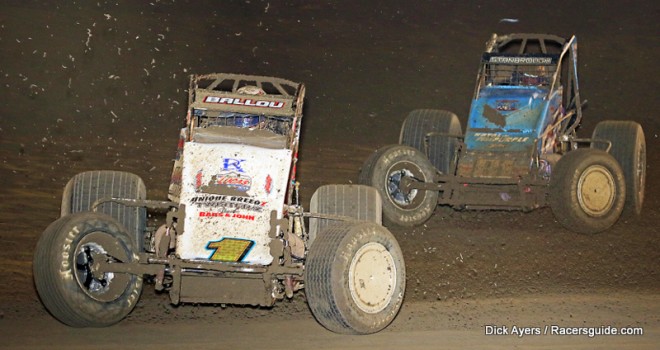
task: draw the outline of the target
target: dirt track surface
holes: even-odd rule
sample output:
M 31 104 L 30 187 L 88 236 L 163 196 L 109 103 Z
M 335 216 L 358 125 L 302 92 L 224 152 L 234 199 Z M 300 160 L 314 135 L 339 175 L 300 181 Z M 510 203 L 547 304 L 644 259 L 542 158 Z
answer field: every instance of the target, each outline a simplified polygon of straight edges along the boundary
M 367 336 L 345 336 L 329 332 L 316 323 L 301 300 L 278 305 L 273 310 L 235 309 L 214 310 L 210 307 L 190 307 L 175 310 L 159 308 L 156 300 L 146 300 L 128 319 L 113 327 L 98 329 L 75 329 L 64 326 L 46 315 L 10 320 L 0 320 L 0 333 L 5 347 L 18 349 L 49 348 L 53 344 L 65 349 L 161 349 L 165 348 L 206 349 L 297 349 L 302 348 L 325 349 L 501 349 L 524 348 L 573 349 L 655 349 L 660 342 L 660 333 L 657 316 L 645 318 L 640 322 L 639 314 L 660 314 L 660 299 L 657 295 L 643 294 L 617 294 L 607 295 L 591 294 L 582 296 L 546 294 L 530 297 L 492 298 L 428 302 L 411 302 L 406 304 L 392 325 L 380 333 Z M 566 327 L 599 327 L 610 324 L 616 319 L 619 327 L 629 321 L 644 329 L 644 335 L 598 335 L 591 337 L 587 335 L 553 335 L 553 326 Z M 512 333 L 513 326 L 538 328 L 541 335 L 518 335 Z M 508 335 L 486 335 L 486 325 L 506 326 Z M 154 310 L 160 311 L 160 315 L 154 315 Z
M 215 343 L 203 337 L 204 332 L 220 332 L 236 345 L 253 344 L 240 337 L 271 330 L 263 342 L 249 336 L 255 347 L 283 347 L 290 341 L 298 347 L 337 348 L 370 348 L 375 344 L 419 348 L 500 347 L 591 348 L 605 345 L 615 348 L 658 348 L 660 332 L 660 179 L 660 122 L 657 117 L 658 66 L 660 29 L 656 21 L 660 6 L 649 1 L 632 5 L 601 5 L 556 1 L 529 7 L 526 2 L 447 3 L 414 1 L 403 5 L 378 2 L 160 1 L 144 2 L 122 1 L 53 4 L 35 1 L 4 1 L 0 6 L 0 172 L 0 279 L 6 287 L 0 290 L 0 339 L 8 347 L 137 347 L 141 344 L 190 341 L 196 348 Z M 306 201 L 320 184 L 355 182 L 362 162 L 373 149 L 396 142 L 402 121 L 410 110 L 423 107 L 456 111 L 464 126 L 481 49 L 491 32 L 546 32 L 567 36 L 575 33 L 580 41 L 579 70 L 582 96 L 589 101 L 580 135 L 588 136 L 597 122 L 611 118 L 639 121 L 645 130 L 648 153 L 646 200 L 642 217 L 623 219 L 609 231 L 593 236 L 576 235 L 559 226 L 547 208 L 527 214 L 515 212 L 456 212 L 439 209 L 429 223 L 414 229 L 392 228 L 404 251 L 408 273 L 406 305 L 392 327 L 373 337 L 342 337 L 325 331 L 313 321 L 301 295 L 270 310 L 192 306 L 169 307 L 168 299 L 146 288 L 136 310 L 118 326 L 97 330 L 72 330 L 51 319 L 39 302 L 32 285 L 31 266 L 33 248 L 42 230 L 58 216 L 61 190 L 71 176 L 85 170 L 110 169 L 134 172 L 146 181 L 149 198 L 164 199 L 179 129 L 184 120 L 187 76 L 192 73 L 225 72 L 279 76 L 308 85 L 299 173 Z M 631 337 L 493 337 L 484 335 L 485 325 L 532 325 L 644 327 L 645 335 Z M 272 346 L 271 339 L 284 333 L 286 340 Z M 502 18 L 518 19 L 517 23 L 499 22 Z

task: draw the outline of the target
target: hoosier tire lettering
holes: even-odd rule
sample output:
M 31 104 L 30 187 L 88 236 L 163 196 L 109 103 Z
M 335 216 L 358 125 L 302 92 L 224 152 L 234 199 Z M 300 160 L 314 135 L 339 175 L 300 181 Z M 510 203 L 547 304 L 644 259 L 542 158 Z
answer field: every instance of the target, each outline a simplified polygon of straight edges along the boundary
M 383 199 L 383 221 L 387 224 L 392 224 L 400 226 L 415 226 L 423 223 L 430 218 L 434 211 L 438 200 L 438 192 L 433 190 L 407 190 L 401 186 L 403 179 L 428 183 L 434 181 L 435 173 L 435 168 L 419 150 L 408 146 L 400 145 L 390 145 L 379 150 L 367 160 L 359 177 L 360 181 L 377 189 Z
M 76 236 L 80 232 L 78 227 L 73 227 L 71 231 L 67 235 L 62 246 L 62 259 L 60 272 L 61 276 L 65 279 L 72 279 L 73 277 L 71 270 L 70 253 L 71 249 L 71 245 L 73 241 Z
M 35 285 L 39 296 L 45 306 L 53 316 L 63 323 L 75 327 L 99 327 L 111 325 L 120 321 L 133 309 L 141 293 L 142 287 L 142 276 L 120 273 L 104 273 L 101 278 L 93 272 L 94 259 L 107 259 L 118 263 L 133 261 L 139 259 L 134 251 L 135 244 L 126 231 L 116 220 L 104 214 L 89 212 L 82 212 L 65 216 L 52 223 L 44 232 L 37 244 L 33 264 L 33 273 Z

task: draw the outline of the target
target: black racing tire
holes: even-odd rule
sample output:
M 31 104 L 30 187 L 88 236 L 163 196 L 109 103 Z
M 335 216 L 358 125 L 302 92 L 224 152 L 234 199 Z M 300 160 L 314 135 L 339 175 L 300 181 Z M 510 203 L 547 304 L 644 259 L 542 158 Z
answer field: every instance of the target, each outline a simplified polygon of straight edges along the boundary
M 462 128 L 458 118 L 454 113 L 445 110 L 421 109 L 409 113 L 402 126 L 399 143 L 405 145 L 415 148 L 426 154 L 431 163 L 443 174 L 447 175 L 454 172 L 453 166 L 456 156 L 458 142 L 457 141 L 457 136 L 462 134 Z M 428 139 L 428 155 L 424 141 L 429 133 L 440 133 L 430 135 Z
M 390 145 L 378 150 L 373 157 L 366 161 L 372 164 L 364 166 L 359 177 L 361 183 L 375 187 L 380 194 L 383 204 L 383 222 L 388 226 L 393 225 L 410 227 L 422 224 L 431 217 L 438 203 L 438 191 L 430 190 L 417 190 L 405 191 L 399 187 L 400 180 L 404 177 L 414 178 L 422 182 L 430 183 L 434 181 L 436 170 L 426 157 L 417 149 L 403 145 Z
M 374 188 L 369 186 L 357 184 L 332 184 L 319 187 L 312 196 L 310 202 L 310 212 L 314 214 L 322 214 L 352 218 L 356 220 L 373 222 L 380 225 L 382 224 L 382 201 L 379 192 Z M 318 218 L 312 216 L 309 218 L 308 245 L 312 244 L 319 232 L 321 232 L 328 226 L 336 224 L 338 220 Z
M 60 218 L 47 227 L 37 244 L 33 264 L 33 273 L 36 289 L 43 304 L 53 316 L 64 324 L 75 327 L 103 327 L 117 323 L 132 311 L 140 296 L 142 289 L 142 276 L 119 273 L 106 273 L 99 279 L 90 272 L 93 262 L 91 258 L 93 253 L 99 253 L 114 261 L 129 262 L 137 259 L 132 240 L 122 226 L 114 219 L 104 214 L 88 212 L 67 215 Z
M 632 121 L 604 121 L 597 124 L 592 135 L 593 139 L 610 141 L 612 146 L 609 152 L 619 163 L 623 171 L 626 183 L 626 203 L 624 207 L 623 215 L 628 217 L 641 214 L 644 199 L 646 170 L 646 146 L 644 133 L 641 125 Z M 591 147 L 605 149 L 608 145 L 598 142 L 594 142 Z
M 92 211 L 92 205 L 100 198 L 113 198 L 136 199 L 141 200 L 146 199 L 146 187 L 142 179 L 137 175 L 127 172 L 103 170 L 101 171 L 90 171 L 77 174 L 68 182 L 64 189 L 61 208 L 61 217 L 73 213 Z M 143 239 L 146 228 L 146 207 L 131 207 L 115 202 L 107 202 L 97 206 L 97 212 L 104 213 L 114 218 L 125 227 L 135 241 L 138 250 L 142 251 L 144 243 Z
M 625 182 L 623 173 L 618 163 L 611 155 L 604 151 L 590 148 L 584 148 L 571 151 L 560 158 L 553 170 L 550 185 L 549 204 L 557 221 L 566 228 L 577 233 L 592 234 L 606 230 L 616 223 L 622 212 L 625 201 Z
M 352 223 L 343 223 L 327 227 L 317 238 L 311 247 L 306 261 L 305 284 L 305 294 L 311 311 L 319 323 L 333 332 L 345 334 L 369 334 L 377 332 L 388 326 L 396 318 L 404 299 L 406 278 L 403 254 L 394 236 L 384 227 L 374 223 L 363 222 L 358 224 Z
M 376 150 L 376 151 L 372 152 L 369 156 L 364 162 L 360 170 L 358 177 L 358 184 L 370 185 L 370 177 L 373 172 L 373 168 L 378 159 L 382 153 L 387 149 L 398 145 L 392 144 L 394 145 L 388 145 Z

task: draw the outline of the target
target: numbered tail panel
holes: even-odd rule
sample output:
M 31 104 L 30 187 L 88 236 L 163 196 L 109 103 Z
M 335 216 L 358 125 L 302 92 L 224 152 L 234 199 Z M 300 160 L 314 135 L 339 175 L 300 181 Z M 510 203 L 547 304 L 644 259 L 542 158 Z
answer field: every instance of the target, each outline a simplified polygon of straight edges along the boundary
M 270 214 L 274 209 L 281 219 L 292 157 L 291 151 L 286 149 L 269 149 L 247 145 L 188 142 L 184 145 L 181 196 L 181 204 L 185 205 L 185 215 L 184 232 L 178 239 L 176 253 L 183 259 L 196 259 L 237 262 L 266 265 L 273 261 L 269 248 Z

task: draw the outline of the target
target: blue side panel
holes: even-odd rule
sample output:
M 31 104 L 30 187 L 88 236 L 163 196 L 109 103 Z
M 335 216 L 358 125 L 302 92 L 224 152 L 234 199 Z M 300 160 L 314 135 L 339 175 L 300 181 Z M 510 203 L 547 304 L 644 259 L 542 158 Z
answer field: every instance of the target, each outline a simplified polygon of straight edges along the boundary
M 548 92 L 547 88 L 532 86 L 491 86 L 482 88 L 477 98 L 472 104 L 467 128 L 465 141 L 468 150 L 478 150 L 500 152 L 513 152 L 530 151 L 547 126 L 560 101 L 560 91 L 550 99 L 546 99 Z

